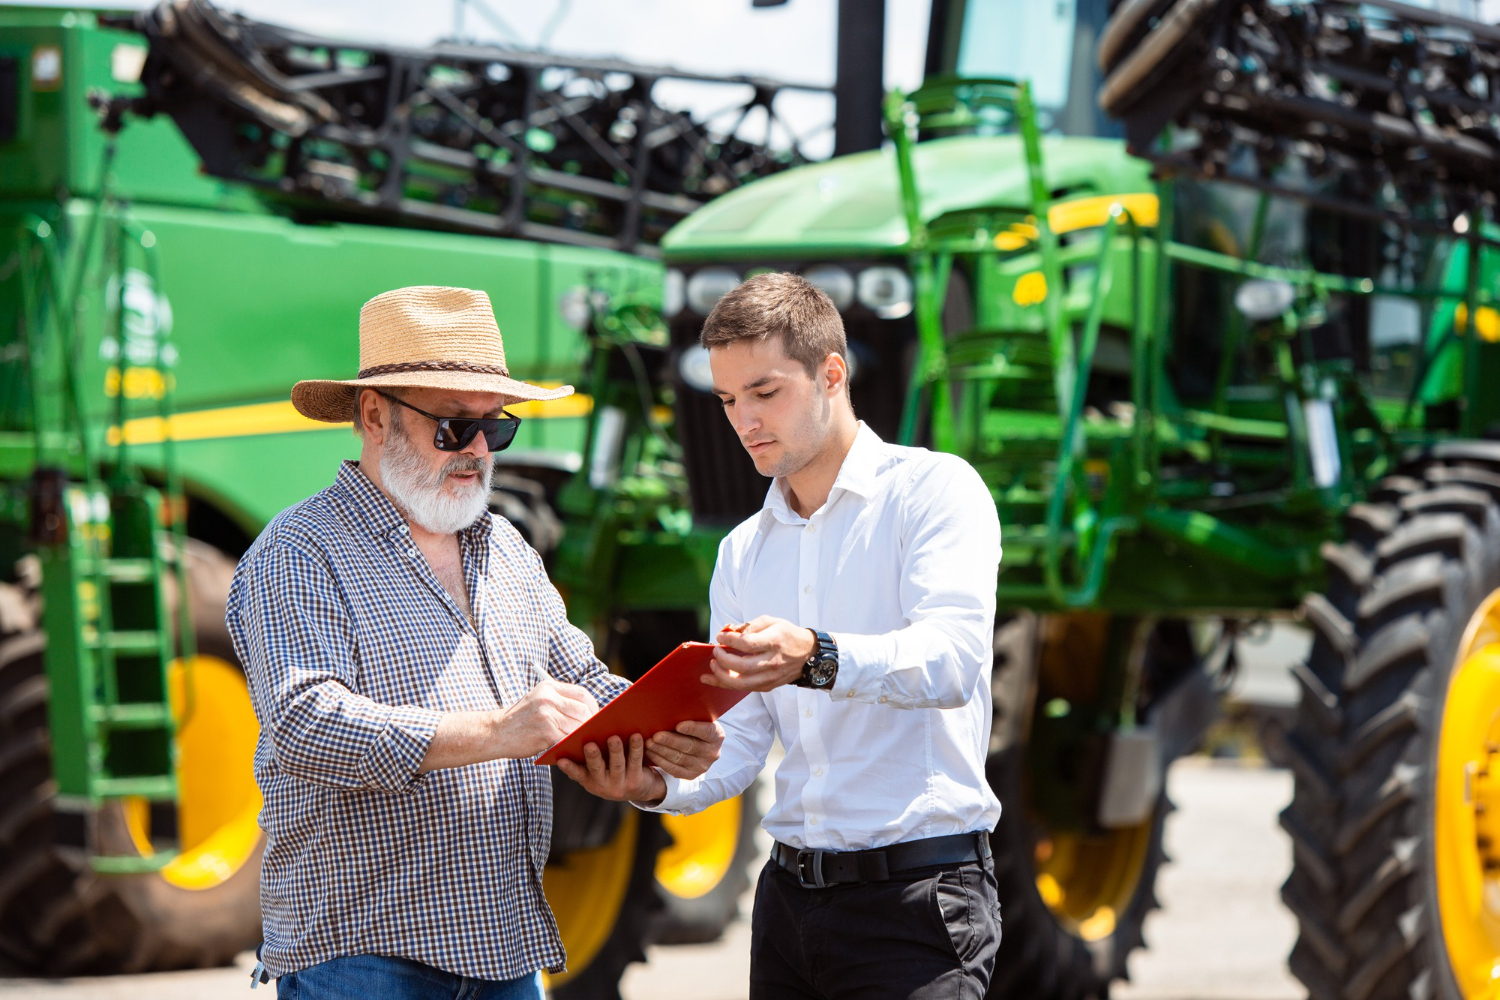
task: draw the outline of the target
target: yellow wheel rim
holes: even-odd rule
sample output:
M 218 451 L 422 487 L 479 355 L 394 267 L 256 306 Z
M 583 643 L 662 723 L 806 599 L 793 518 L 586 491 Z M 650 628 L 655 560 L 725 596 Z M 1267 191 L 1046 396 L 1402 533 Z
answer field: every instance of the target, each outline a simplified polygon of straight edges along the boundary
M 627 806 L 619 828 L 610 842 L 599 848 L 572 852 L 557 864 L 549 864 L 544 870 L 544 891 L 557 923 L 568 957 L 569 971 L 547 978 L 550 986 L 561 985 L 592 963 L 607 940 L 618 919 L 628 888 L 638 841 L 639 815 Z
M 178 721 L 179 828 L 181 851 L 160 873 L 167 882 L 187 890 L 207 890 L 223 884 L 250 860 L 262 836 L 257 818 L 263 801 L 253 776 L 253 758 L 258 729 L 243 673 L 222 659 L 201 654 L 191 661 L 191 699 L 188 695 L 188 673 L 182 661 L 173 662 L 169 672 L 173 709 Z M 125 803 L 126 824 L 137 848 L 144 854 L 152 853 L 147 803 L 136 798 Z
M 743 810 L 741 798 L 737 797 L 721 802 L 697 814 L 686 816 L 663 815 L 662 824 L 673 839 L 673 844 L 659 854 L 656 869 L 657 881 L 665 891 L 677 897 L 689 899 L 700 898 L 714 889 L 731 870 L 737 850 Z
M 1150 846 L 1154 820 L 1148 820 L 1136 826 L 1097 834 L 1068 833 L 1047 835 L 1038 840 L 1034 850 L 1037 891 L 1059 922 L 1071 933 L 1087 941 L 1103 940 L 1114 933 L 1119 918 L 1135 895 Z
M 1439 736 L 1434 809 L 1435 870 L 1443 935 L 1455 979 L 1464 997 L 1475 1000 L 1500 996 L 1500 594 L 1498 590 L 1484 601 L 1468 625 L 1459 648 L 1444 707 Z

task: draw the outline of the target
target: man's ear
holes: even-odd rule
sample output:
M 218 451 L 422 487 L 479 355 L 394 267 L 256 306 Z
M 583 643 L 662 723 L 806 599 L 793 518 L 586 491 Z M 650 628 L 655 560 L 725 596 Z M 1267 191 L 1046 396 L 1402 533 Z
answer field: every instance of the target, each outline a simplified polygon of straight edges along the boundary
M 847 363 L 843 357 L 836 352 L 830 352 L 825 358 L 823 363 L 824 381 L 829 391 L 842 394 L 847 392 L 848 370 Z
M 388 425 L 379 393 L 369 390 L 359 390 L 359 405 L 364 438 L 373 444 L 382 445 L 388 432 Z

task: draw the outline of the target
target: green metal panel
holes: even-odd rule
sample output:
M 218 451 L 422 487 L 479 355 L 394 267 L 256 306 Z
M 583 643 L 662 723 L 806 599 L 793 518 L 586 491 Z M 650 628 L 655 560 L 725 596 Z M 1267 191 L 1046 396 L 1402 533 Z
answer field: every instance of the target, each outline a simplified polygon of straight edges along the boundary
M 338 460 L 358 453 L 348 428 L 286 431 L 290 387 L 301 378 L 351 378 L 358 369 L 358 308 L 371 296 L 400 285 L 431 283 L 483 288 L 491 295 L 513 374 L 534 381 L 578 383 L 587 347 L 579 331 L 563 316 L 562 302 L 593 289 L 659 301 L 662 269 L 659 263 L 613 252 L 471 236 L 352 225 L 305 226 L 277 216 L 235 214 L 169 206 L 132 205 L 133 224 L 150 233 L 160 262 L 159 315 L 170 311 L 176 410 L 191 439 L 179 444 L 189 491 L 222 501 L 252 534 L 280 509 L 327 485 Z M 82 292 L 82 388 L 97 444 L 102 445 L 115 369 L 102 242 L 91 253 Z M 568 464 L 578 458 L 589 400 L 579 399 L 544 409 L 524 421 L 510 455 Z M 76 198 L 52 213 L 67 236 L 68 266 L 73 269 L 96 203 Z M 0 202 L 0 254 L 16 247 L 16 230 L 26 215 L 50 208 L 45 202 Z M 15 338 L 20 301 L 19 275 L 0 275 L 0 339 Z M 20 388 L 18 358 L 0 364 L 0 413 Z M 12 429 L 29 428 L 29 408 L 12 406 Z M 160 455 L 148 448 L 137 459 L 159 467 Z M 280 403 L 260 414 L 235 408 Z M 127 364 L 126 389 L 137 382 Z
M 15 56 L 20 62 L 18 106 L 19 128 L 15 139 L 0 146 L 0 196 L 52 198 L 59 190 L 90 197 L 99 193 L 105 136 L 86 103 L 89 92 L 134 96 L 142 90 L 130 73 L 137 72 L 144 45 L 136 34 L 100 28 L 94 12 L 53 8 L 0 6 L 0 57 Z M 140 201 L 156 201 L 258 211 L 259 202 L 250 194 L 200 174 L 197 157 L 169 119 L 135 123 L 121 134 L 114 172 L 116 193 Z M 54 50 L 60 57 L 60 77 L 55 85 L 34 78 L 33 69 L 39 50 Z
M 903 250 L 908 242 L 894 151 L 868 152 L 792 169 L 734 190 L 708 204 L 669 232 L 661 245 L 669 261 L 765 259 L 780 254 L 859 254 L 873 257 Z M 961 136 L 919 143 L 914 152 L 923 218 L 929 222 L 948 212 L 975 207 L 1024 206 L 1031 200 L 1020 136 Z M 1146 163 L 1128 155 L 1119 140 L 1045 136 L 1041 141 L 1046 183 L 1050 191 L 1078 194 L 1152 191 Z

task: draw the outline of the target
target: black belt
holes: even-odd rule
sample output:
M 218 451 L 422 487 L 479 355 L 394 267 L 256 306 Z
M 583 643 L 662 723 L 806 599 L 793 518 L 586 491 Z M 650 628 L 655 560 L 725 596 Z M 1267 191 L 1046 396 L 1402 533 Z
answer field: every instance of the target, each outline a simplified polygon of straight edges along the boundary
M 776 841 L 771 857 L 779 866 L 796 876 L 803 888 L 819 888 L 842 883 L 885 881 L 904 871 L 933 866 L 986 860 L 991 857 L 988 832 L 951 835 L 905 842 L 878 849 L 842 852 L 820 849 L 797 849 Z

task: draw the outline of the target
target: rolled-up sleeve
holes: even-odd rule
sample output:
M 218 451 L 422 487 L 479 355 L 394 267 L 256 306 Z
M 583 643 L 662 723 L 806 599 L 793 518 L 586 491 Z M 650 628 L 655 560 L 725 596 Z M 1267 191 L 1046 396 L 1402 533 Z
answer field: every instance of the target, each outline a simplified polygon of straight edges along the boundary
M 326 787 L 398 793 L 414 792 L 424 778 L 420 768 L 440 721 L 442 713 L 415 705 L 383 705 L 352 691 L 357 663 L 352 620 L 328 565 L 319 557 L 287 542 L 274 540 L 255 549 L 237 569 L 225 619 L 249 680 L 255 709 L 277 765 L 291 776 Z
M 907 487 L 923 500 L 913 504 L 903 530 L 904 561 L 900 575 L 899 592 L 905 625 L 881 634 L 830 633 L 839 648 L 839 666 L 832 697 L 902 708 L 958 708 L 967 703 L 992 658 L 992 633 L 1001 545 L 997 508 L 982 479 L 966 462 L 945 462 Z

